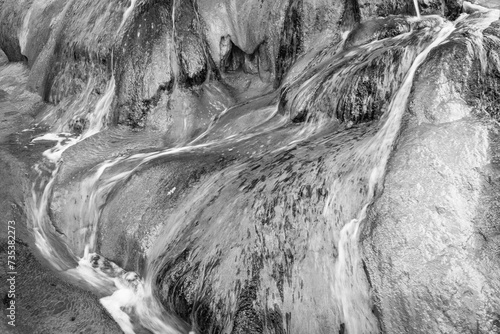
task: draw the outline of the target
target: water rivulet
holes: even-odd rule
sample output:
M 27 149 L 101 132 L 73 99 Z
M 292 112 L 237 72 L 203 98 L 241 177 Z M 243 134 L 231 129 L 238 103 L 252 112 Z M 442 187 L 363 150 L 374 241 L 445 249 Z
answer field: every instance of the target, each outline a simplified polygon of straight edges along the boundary
M 30 191 L 25 195 L 27 220 L 37 250 L 63 280 L 93 292 L 124 333 L 484 333 L 500 331 L 498 255 L 498 188 L 500 184 L 499 135 L 500 12 L 465 3 L 464 12 L 453 22 L 437 15 L 395 16 L 368 20 L 364 4 L 347 1 L 337 29 L 311 32 L 300 0 L 283 7 L 283 20 L 296 28 L 264 38 L 245 35 L 234 25 L 230 35 L 218 24 L 206 21 L 207 3 L 160 5 L 165 12 L 155 20 L 151 2 L 137 0 L 126 4 L 122 15 L 110 13 L 116 32 L 84 51 L 74 44 L 72 56 L 64 53 L 65 46 L 54 42 L 60 72 L 40 76 L 53 85 L 41 92 L 47 100 L 34 120 L 33 132 L 46 132 L 29 139 L 32 146 L 53 144 L 33 166 Z M 153 34 L 157 34 L 136 47 L 141 34 Z M 145 51 L 145 63 L 137 63 L 138 50 Z M 95 59 L 87 62 L 78 58 L 86 52 Z M 25 56 L 28 43 L 22 42 L 19 53 Z M 72 3 L 64 15 L 78 10 Z M 213 52 L 215 35 L 220 49 Z

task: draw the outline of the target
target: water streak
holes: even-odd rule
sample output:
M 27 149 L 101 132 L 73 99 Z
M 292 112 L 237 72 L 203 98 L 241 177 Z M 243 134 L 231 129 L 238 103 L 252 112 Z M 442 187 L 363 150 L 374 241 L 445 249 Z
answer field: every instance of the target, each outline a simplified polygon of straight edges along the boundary
M 417 17 L 419 19 L 421 18 L 420 11 L 419 7 L 418 0 L 414 0 L 413 3 L 414 1 L 414 5 Z
M 19 32 L 19 42 L 21 54 L 26 55 L 26 48 L 28 39 L 28 35 L 30 30 L 30 23 L 31 15 L 33 10 L 33 6 L 31 6 L 28 10 L 24 17 L 22 29 Z
M 137 0 L 131 0 L 131 4 L 130 5 L 125 11 L 123 15 L 123 17 L 120 25 L 118 29 L 118 32 L 120 32 L 120 31 L 124 25 L 129 16 L 131 15 L 135 7 L 135 4 Z

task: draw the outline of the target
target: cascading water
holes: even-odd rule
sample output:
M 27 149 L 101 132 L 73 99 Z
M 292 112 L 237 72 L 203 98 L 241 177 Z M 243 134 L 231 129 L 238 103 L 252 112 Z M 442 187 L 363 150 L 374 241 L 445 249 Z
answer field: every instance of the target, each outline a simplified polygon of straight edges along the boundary
M 52 189 L 53 183 L 59 169 L 60 160 L 62 155 L 65 150 L 82 140 L 100 131 L 105 125 L 105 118 L 107 117 L 114 94 L 114 78 L 112 78 L 104 95 L 98 102 L 94 111 L 89 117 L 89 126 L 85 132 L 80 136 L 76 137 L 69 133 L 58 133 L 60 134 L 49 133 L 34 139 L 34 142 L 41 141 L 56 141 L 57 145 L 43 153 L 48 160 L 48 164 L 54 166 L 48 181 L 44 182 L 45 175 L 41 165 L 34 166 L 40 177 L 40 183 L 34 183 L 32 190 L 32 197 L 33 203 L 31 204 L 32 216 L 30 220 L 35 236 L 35 241 L 39 249 L 45 256 L 53 261 L 53 266 L 59 270 L 67 269 L 68 263 L 60 257 L 70 256 L 67 250 L 59 250 L 54 252 L 53 246 L 47 243 L 48 240 L 54 240 L 54 231 L 50 230 L 52 226 L 47 216 L 46 210 L 49 203 L 49 199 Z
M 130 6 L 125 10 L 121 23 L 118 29 L 118 33 L 120 31 L 129 17 L 132 13 L 135 7 L 136 1 L 138 0 L 131 0 Z
M 335 299 L 336 313 L 331 315 L 347 333 L 379 333 L 377 320 L 373 314 L 370 291 L 363 268 L 358 242 L 361 229 L 368 209 L 380 189 L 388 160 L 398 134 L 415 73 L 432 49 L 447 39 L 454 29 L 453 23 L 440 23 L 437 27 L 429 28 L 422 34 L 411 32 L 383 41 L 374 41 L 364 46 L 327 57 L 309 72 L 290 81 L 301 88 L 293 97 L 292 108 L 302 108 L 313 94 L 308 89 L 317 92 L 324 76 L 331 74 L 332 69 L 340 68 L 335 82 L 342 85 L 363 66 L 373 61 L 374 57 L 391 46 L 404 46 L 411 51 L 405 50 L 402 61 L 411 61 L 382 118 L 358 138 L 354 130 L 352 135 L 345 129 L 336 138 L 338 123 L 322 119 L 307 118 L 312 122 L 302 128 L 289 125 L 288 116 L 282 114 L 273 102 L 255 109 L 265 115 L 262 122 L 239 132 L 242 126 L 231 128 L 231 115 L 239 113 L 246 106 L 236 106 L 223 113 L 205 132 L 189 143 L 156 151 L 140 152 L 107 160 L 92 168 L 80 182 L 79 199 L 66 208 L 78 222 L 73 235 L 62 235 L 54 228 L 48 212 L 54 185 L 64 151 L 101 131 L 104 127 L 114 98 L 115 86 L 114 76 L 109 82 L 105 93 L 97 103 L 94 112 L 88 116 L 88 128 L 78 137 L 63 133 L 43 135 L 34 141 L 55 140 L 57 145 L 44 153 L 47 163 L 52 169 L 48 174 L 42 164 L 36 167 L 39 176 L 33 187 L 30 220 L 38 249 L 56 268 L 72 280 L 80 282 L 102 295 L 101 302 L 125 333 L 134 333 L 142 329 L 155 333 L 186 333 L 191 326 L 166 312 L 157 296 L 155 282 L 164 264 L 166 244 L 184 222 L 189 220 L 188 214 L 179 213 L 167 219 L 172 221 L 179 217 L 149 251 L 147 255 L 148 264 L 143 279 L 136 272 L 128 272 L 98 254 L 98 233 L 100 216 L 111 192 L 149 164 L 165 159 L 198 156 L 208 152 L 233 154 L 238 162 L 226 169 L 226 175 L 216 174 L 200 188 L 209 194 L 218 181 L 236 184 L 238 174 L 250 165 L 249 161 L 263 157 L 277 156 L 302 144 L 317 141 L 318 150 L 325 144 L 340 145 L 330 166 L 333 171 L 327 176 L 329 190 L 320 214 L 328 225 L 333 227 L 327 241 L 336 241 L 338 252 L 336 261 L 325 268 L 329 281 L 331 298 Z M 339 215 L 339 203 L 348 203 L 344 197 L 352 193 L 358 201 Z M 122 18 L 121 29 L 136 4 L 133 0 Z M 350 136 L 357 137 L 346 147 L 342 147 L 342 141 Z M 413 38 L 417 40 L 418 47 L 412 48 L 407 44 Z M 415 6 L 419 18 L 418 2 L 414 0 Z M 68 245 L 67 240 L 76 242 Z
M 418 0 L 417 0 L 412 1 L 414 2 L 415 11 L 418 19 L 420 19 L 421 18 L 420 11 L 419 7 Z
M 50 245 L 49 240 L 55 241 L 53 228 L 46 211 L 49 204 L 49 197 L 51 193 L 54 180 L 58 172 L 63 152 L 72 146 L 85 139 L 99 132 L 106 127 L 108 114 L 109 114 L 115 93 L 115 80 L 114 73 L 109 81 L 103 96 L 96 104 L 93 112 L 84 116 L 87 120 L 88 124 L 84 132 L 78 136 L 62 132 L 67 126 L 70 120 L 68 119 L 56 120 L 57 124 L 56 129 L 60 133 L 48 133 L 40 137 L 35 138 L 32 142 L 47 141 L 56 141 L 57 143 L 53 148 L 44 152 L 44 157 L 48 160 L 48 164 L 53 166 L 48 182 L 43 180 L 46 178 L 40 164 L 34 167 L 39 176 L 40 181 L 34 184 L 32 190 L 31 217 L 30 221 L 35 235 L 35 242 L 42 253 L 46 258 L 51 259 L 54 267 L 59 270 L 65 270 L 69 268 L 67 258 L 65 261 L 58 252 L 54 252 L 54 245 Z M 73 117 L 80 116 L 84 113 L 84 108 L 88 105 L 90 95 L 94 88 L 94 81 L 91 77 L 87 83 L 86 88 L 78 101 L 69 107 L 77 107 L 83 109 L 72 113 Z M 127 18 L 131 13 L 135 4 L 135 0 L 132 0 L 130 7 L 124 13 L 123 18 L 119 30 L 120 30 Z M 76 259 L 75 255 L 66 248 L 63 252 L 63 257 Z M 46 122 L 53 116 L 50 112 L 41 121 Z M 24 35 L 27 35 L 27 23 L 23 29 Z M 29 21 L 30 10 L 24 21 Z
M 109 82 L 104 95 L 98 102 L 93 113 L 89 115 L 88 120 L 89 124 L 88 128 L 79 140 L 82 140 L 91 136 L 99 132 L 104 128 L 108 121 L 107 117 L 111 108 L 111 105 L 113 100 L 115 88 L 115 79 L 113 75 Z

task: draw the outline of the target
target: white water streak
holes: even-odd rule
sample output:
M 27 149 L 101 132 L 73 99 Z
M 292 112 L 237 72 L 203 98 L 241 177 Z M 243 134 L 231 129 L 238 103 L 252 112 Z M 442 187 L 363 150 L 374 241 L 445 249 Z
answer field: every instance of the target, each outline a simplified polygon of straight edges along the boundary
M 113 75 L 107 86 L 104 96 L 100 99 L 96 105 L 94 112 L 89 115 L 88 119 L 89 125 L 85 133 L 81 136 L 80 141 L 93 135 L 99 132 L 104 129 L 107 123 L 107 118 L 109 114 L 113 100 L 114 96 L 115 86 L 115 79 Z
M 136 0 L 131 0 L 131 4 L 130 5 L 126 10 L 124 13 L 121 23 L 118 29 L 118 33 L 121 30 L 129 16 L 131 15 L 133 11 L 135 6 Z
M 419 19 L 421 18 L 420 11 L 419 7 L 418 0 L 414 0 L 413 3 L 414 1 L 415 12 L 416 10 L 417 18 Z
M 31 6 L 28 10 L 24 18 L 23 23 L 22 29 L 19 32 L 18 39 L 19 37 L 19 44 L 21 52 L 21 54 L 26 55 L 26 50 L 27 42 L 29 31 L 29 25 L 31 17 L 31 14 L 33 10 L 33 6 Z
M 36 184 L 33 184 L 32 191 L 30 217 L 31 226 L 35 237 L 35 243 L 37 247 L 46 259 L 50 260 L 56 269 L 61 270 L 66 269 L 67 263 L 57 251 L 50 244 L 51 237 L 48 234 L 56 235 L 56 232 L 49 219 L 47 211 L 54 181 L 60 167 L 61 159 L 63 152 L 80 141 L 101 130 L 104 126 L 104 121 L 110 109 L 110 105 L 114 94 L 114 77 L 109 83 L 107 93 L 99 100 L 93 113 L 89 116 L 91 125 L 81 136 L 75 138 L 72 134 L 66 133 L 48 133 L 42 136 L 33 139 L 33 142 L 42 141 L 57 141 L 56 145 L 50 149 L 46 150 L 43 154 L 46 159 L 55 166 L 50 175 L 49 181 L 44 186 L 41 197 L 39 196 L 40 190 L 36 188 Z M 38 172 L 41 181 L 43 172 L 39 165 L 36 165 L 34 170 Z

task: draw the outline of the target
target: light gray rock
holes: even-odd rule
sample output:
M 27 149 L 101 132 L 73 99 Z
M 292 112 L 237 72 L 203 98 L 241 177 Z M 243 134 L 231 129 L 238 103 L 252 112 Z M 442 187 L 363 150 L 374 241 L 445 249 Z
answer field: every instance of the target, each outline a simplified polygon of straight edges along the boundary
M 451 41 L 436 48 L 419 70 L 415 81 L 406 123 L 389 165 L 382 194 L 371 208 L 362 243 L 371 282 L 378 304 L 381 325 L 385 333 L 500 333 L 500 261 L 498 256 L 500 248 L 500 184 L 498 102 L 498 45 L 499 26 L 497 22 L 483 32 L 484 38 L 476 39 L 473 34 L 469 37 L 458 39 L 464 31 L 459 27 Z M 486 60 L 486 67 L 481 67 L 481 60 Z

